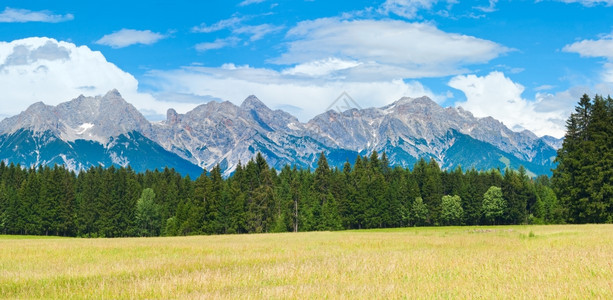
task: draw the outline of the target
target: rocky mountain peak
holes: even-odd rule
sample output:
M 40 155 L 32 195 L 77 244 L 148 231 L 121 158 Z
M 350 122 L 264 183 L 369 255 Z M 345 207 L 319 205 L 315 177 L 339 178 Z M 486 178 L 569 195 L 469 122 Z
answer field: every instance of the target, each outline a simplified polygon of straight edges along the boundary
M 46 110 L 50 107 L 41 101 L 38 102 L 34 103 L 27 108 L 26 111 L 26 112 L 33 113 L 41 112 Z
M 41 102 L 31 105 L 27 110 L 16 116 L 0 122 L 0 133 L 10 133 L 20 129 L 28 129 L 38 132 L 49 131 L 67 141 L 73 141 L 79 139 L 92 140 L 104 143 L 111 137 L 115 137 L 128 132 L 138 131 L 144 134 L 150 133 L 151 125 L 134 106 L 125 101 L 117 90 L 111 90 L 103 96 L 90 97 L 80 96 L 70 101 L 62 103 L 56 106 L 48 106 Z
M 20 129 L 29 129 L 36 132 L 40 132 L 49 129 L 53 129 L 58 127 L 58 118 L 54 114 L 52 110 L 53 107 L 46 105 L 42 102 L 38 102 L 31 105 L 24 111 L 18 115 L 5 119 L 0 122 L 0 134 L 12 133 Z
M 178 123 L 179 116 L 177 112 L 173 109 L 171 108 L 167 110 L 167 120 L 166 120 L 169 125 L 173 125 Z
M 241 105 L 240 108 L 244 110 L 254 110 L 258 111 L 265 110 L 270 110 L 265 104 L 254 95 L 251 95 L 245 99 Z
M 400 113 L 407 113 L 413 111 L 420 111 L 425 108 L 434 109 L 442 109 L 439 105 L 428 97 L 425 96 L 417 98 L 404 97 L 388 105 L 381 108 L 382 110 L 390 112 L 396 111 Z
M 109 91 L 102 97 L 105 98 L 115 98 L 115 99 L 119 98 L 123 100 L 123 99 L 120 93 L 117 89 L 113 89 Z

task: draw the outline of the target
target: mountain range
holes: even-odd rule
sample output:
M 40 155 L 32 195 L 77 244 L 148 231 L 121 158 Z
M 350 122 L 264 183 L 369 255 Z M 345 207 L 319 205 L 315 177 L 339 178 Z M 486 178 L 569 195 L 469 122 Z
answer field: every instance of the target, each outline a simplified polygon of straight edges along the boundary
M 550 174 L 561 140 L 549 136 L 539 137 L 529 131 L 514 132 L 492 117 L 477 118 L 462 108 L 444 108 L 428 98 L 403 98 L 385 107 L 361 109 L 355 108 L 343 111 L 330 110 L 304 123 L 287 112 L 270 109 L 255 96 L 248 96 L 240 106 L 227 102 L 210 101 L 182 115 L 170 108 L 164 121 L 150 122 L 134 107 L 123 99 L 116 89 L 103 96 L 91 97 L 82 96 L 56 106 L 35 103 L 18 115 L 0 121 L 0 160 L 16 163 L 29 167 L 43 165 L 62 164 L 76 171 L 99 165 L 129 166 L 138 172 L 171 167 L 183 174 L 198 176 L 204 169 L 209 170 L 219 164 L 225 176 L 230 175 L 240 162 L 245 163 L 260 151 L 270 165 L 278 169 L 287 164 L 305 168 L 314 168 L 320 153 L 324 151 L 331 166 L 340 166 L 347 161 L 352 163 L 358 155 L 368 155 L 373 151 L 386 153 L 392 165 L 411 167 L 420 158 L 435 159 L 443 169 L 452 169 L 460 165 L 463 169 L 517 168 L 522 164 L 531 175 Z

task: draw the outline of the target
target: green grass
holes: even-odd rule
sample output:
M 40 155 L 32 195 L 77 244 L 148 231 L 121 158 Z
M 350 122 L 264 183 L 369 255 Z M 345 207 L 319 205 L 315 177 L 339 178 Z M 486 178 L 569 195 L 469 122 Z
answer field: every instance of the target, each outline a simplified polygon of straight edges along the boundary
M 99 239 L 27 238 L 0 236 L 0 298 L 223 298 L 315 298 L 481 298 L 488 299 L 511 298 L 533 299 L 548 298 L 613 298 L 613 225 L 566 225 L 552 226 L 445 227 L 355 231 L 155 238 Z

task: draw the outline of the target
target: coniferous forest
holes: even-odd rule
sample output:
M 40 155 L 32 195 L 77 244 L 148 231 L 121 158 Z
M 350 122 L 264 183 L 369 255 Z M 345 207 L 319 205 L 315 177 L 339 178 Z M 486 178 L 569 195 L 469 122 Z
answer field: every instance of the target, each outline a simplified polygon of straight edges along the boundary
M 420 160 L 410 169 L 390 166 L 385 153 L 359 157 L 352 163 L 348 162 L 341 168 L 330 168 L 324 155 L 320 155 L 316 170 L 307 170 L 286 166 L 280 172 L 272 169 L 260 154 L 244 165 L 239 165 L 231 177 L 224 179 L 219 167 L 204 172 L 197 178 L 183 177 L 172 169 L 135 173 L 131 168 L 95 167 L 77 174 L 59 166 L 27 169 L 17 165 L 0 162 L 0 234 L 13 234 L 103 237 L 249 233 L 451 225 L 613 222 L 613 99 L 597 96 L 592 100 L 586 95 L 580 101 L 567 123 L 568 131 L 557 158 L 558 166 L 551 179 L 545 176 L 530 178 L 524 169 L 479 171 L 472 169 L 441 170 L 435 161 Z

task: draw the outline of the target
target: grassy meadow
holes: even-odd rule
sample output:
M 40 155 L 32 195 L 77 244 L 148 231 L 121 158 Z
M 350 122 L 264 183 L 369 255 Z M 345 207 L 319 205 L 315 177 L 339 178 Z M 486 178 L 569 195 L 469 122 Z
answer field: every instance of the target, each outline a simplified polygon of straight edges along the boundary
M 50 238 L 0 236 L 0 298 L 9 298 L 317 298 L 521 298 L 528 299 L 551 298 L 613 298 L 613 225 L 565 225 L 559 226 L 444 227 L 436 228 L 414 228 L 387 230 L 210 236 L 155 238 L 98 239 Z

